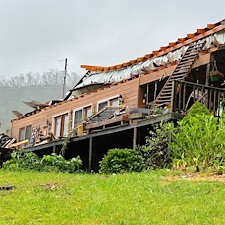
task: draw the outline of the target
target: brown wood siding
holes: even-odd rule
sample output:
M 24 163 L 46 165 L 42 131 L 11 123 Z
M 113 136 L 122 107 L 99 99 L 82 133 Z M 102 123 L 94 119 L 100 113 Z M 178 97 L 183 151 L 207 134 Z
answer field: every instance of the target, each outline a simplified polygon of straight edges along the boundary
M 79 97 L 76 99 L 69 100 L 47 108 L 43 109 L 38 113 L 25 118 L 17 119 L 12 121 L 11 134 L 13 138 L 19 138 L 19 128 L 24 127 L 31 125 L 34 127 L 38 127 L 42 128 L 42 127 L 46 126 L 47 119 L 53 126 L 53 117 L 69 112 L 69 120 L 71 123 L 72 119 L 73 110 L 89 105 L 92 105 L 92 112 L 96 112 L 98 102 L 121 94 L 124 100 L 124 104 L 133 107 L 138 107 L 139 83 L 139 78 L 136 79 L 131 80 L 124 83 L 120 83 L 116 85 L 111 86 L 102 90 L 100 90 L 83 95 L 83 97 Z

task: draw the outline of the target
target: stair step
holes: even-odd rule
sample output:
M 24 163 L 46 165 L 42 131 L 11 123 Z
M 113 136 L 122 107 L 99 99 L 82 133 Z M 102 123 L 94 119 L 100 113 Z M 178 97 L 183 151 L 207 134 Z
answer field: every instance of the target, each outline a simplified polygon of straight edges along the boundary
M 157 102 L 167 102 L 169 101 L 161 100 L 157 100 Z
M 188 68 L 191 66 L 189 65 L 178 65 L 176 69 L 185 68 L 183 69 Z
M 163 98 L 165 99 L 161 98 L 156 101 L 161 102 L 169 102 L 171 100 L 171 96 L 170 98 L 165 98 L 167 99 Z
M 166 84 L 165 88 L 167 89 L 169 89 L 167 88 L 172 89 L 172 80 L 170 83 Z
M 188 50 L 186 53 L 188 54 L 191 53 L 196 54 L 200 51 L 193 49 Z
M 183 69 L 179 68 L 181 69 L 176 69 L 173 74 L 178 72 L 185 71 L 185 72 L 189 70 L 187 69 Z
M 171 96 L 172 92 L 171 93 L 164 95 L 166 94 L 160 93 L 162 94 L 158 97 L 161 98 L 159 97 L 167 98 Z
M 173 80 L 181 79 L 185 77 L 186 76 L 181 75 L 183 76 L 177 75 L 179 76 L 173 76 L 174 79 Z
M 164 92 L 160 94 L 163 96 L 167 96 L 171 95 L 172 92 L 168 92 L 166 93 Z
M 187 73 L 183 72 L 177 72 L 172 75 L 184 74 L 185 75 Z
M 184 61 L 180 61 L 178 65 L 178 66 L 181 65 L 191 65 L 192 62 L 190 61 L 191 62 Z
M 166 105 L 170 104 L 171 101 L 167 101 L 169 102 L 163 102 L 163 104 L 159 102 L 158 102 L 154 105 L 153 106 L 161 105 L 165 104 Z
M 167 89 L 165 89 L 164 92 L 169 92 L 169 90 Z
M 190 61 L 192 59 L 193 60 L 197 57 L 189 56 L 184 56 L 183 59 L 185 60 L 189 59 Z

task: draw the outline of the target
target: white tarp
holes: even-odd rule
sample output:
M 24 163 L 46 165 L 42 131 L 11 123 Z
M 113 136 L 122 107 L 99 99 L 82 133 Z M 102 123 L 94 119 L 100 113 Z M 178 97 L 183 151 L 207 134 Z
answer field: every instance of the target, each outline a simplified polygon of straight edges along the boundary
M 89 85 L 96 84 L 105 84 L 114 82 L 119 81 L 123 79 L 131 77 L 133 75 L 138 75 L 146 71 L 157 68 L 158 66 L 162 66 L 175 61 L 180 60 L 186 51 L 188 47 L 189 46 L 184 46 L 176 50 L 170 52 L 162 56 L 160 56 L 156 58 L 152 58 L 147 60 L 143 62 L 140 62 L 134 65 L 129 66 L 124 68 L 110 71 L 98 72 L 92 73 L 87 76 L 84 76 L 81 83 L 76 86 L 75 89 L 78 89 Z M 225 44 L 225 29 L 214 34 L 200 40 L 201 41 L 206 41 L 206 43 L 202 50 L 206 50 L 219 45 Z

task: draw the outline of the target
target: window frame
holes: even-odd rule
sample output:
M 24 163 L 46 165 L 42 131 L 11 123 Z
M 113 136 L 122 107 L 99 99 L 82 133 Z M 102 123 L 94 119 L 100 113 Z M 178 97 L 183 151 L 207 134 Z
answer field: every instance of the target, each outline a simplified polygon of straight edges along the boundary
M 120 95 L 113 96 L 109 98 L 101 100 L 97 102 L 97 111 L 98 113 L 101 109 L 99 111 L 99 104 L 106 102 L 107 102 L 107 106 L 105 107 L 110 106 L 111 106 L 114 99 L 115 101 L 117 98 L 118 102 L 119 103 L 121 103 L 119 101 L 119 97 L 122 95 L 118 94 Z M 119 106 L 119 104 L 117 105 Z
M 25 127 L 21 127 L 20 129 L 19 127 L 19 142 L 25 140 Z M 21 131 L 23 130 L 23 135 L 21 135 L 22 132 Z M 22 136 L 24 137 L 21 137 Z
M 65 119 L 67 116 L 67 123 L 69 123 L 69 112 L 64 112 L 64 113 L 53 116 L 52 121 L 53 126 L 52 127 L 52 134 L 53 132 L 54 136 L 58 137 L 63 137 L 67 136 L 69 131 L 68 128 L 70 126 L 66 125 L 65 124 Z M 58 132 L 56 132 L 56 127 L 57 123 L 56 122 L 57 118 L 60 119 L 60 125 L 59 136 L 58 136 Z M 65 134 L 65 126 L 67 126 L 67 131 Z
M 32 135 L 32 125 L 27 125 L 29 126 L 26 126 L 19 128 L 19 142 L 24 140 L 28 140 L 26 139 L 30 140 Z M 28 127 L 30 127 L 29 136 L 28 133 Z M 23 133 L 21 136 L 21 132 L 23 129 Z
M 91 111 L 91 117 L 93 113 L 93 105 L 91 104 L 87 104 L 89 105 L 86 105 L 82 107 L 77 108 L 73 110 L 73 115 L 72 124 L 72 128 L 76 127 L 76 126 L 82 122 L 82 121 L 78 123 L 75 124 L 75 113 L 78 111 L 82 111 L 82 116 L 81 120 L 87 119 L 88 118 L 87 115 L 87 111 L 85 110 L 90 109 Z
M 75 125 L 77 125 L 81 122 L 79 122 L 75 124 L 75 116 L 76 112 L 81 111 L 81 120 L 83 120 L 83 108 L 79 108 L 74 110 L 73 111 L 73 127 L 74 129 Z

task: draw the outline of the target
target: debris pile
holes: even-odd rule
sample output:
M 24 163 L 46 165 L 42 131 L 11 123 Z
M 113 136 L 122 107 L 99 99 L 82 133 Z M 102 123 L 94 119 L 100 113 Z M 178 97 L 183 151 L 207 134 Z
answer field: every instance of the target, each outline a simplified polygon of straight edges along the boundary
M 0 133 L 0 147 L 5 147 L 5 146 L 11 139 L 9 136 L 3 133 Z

